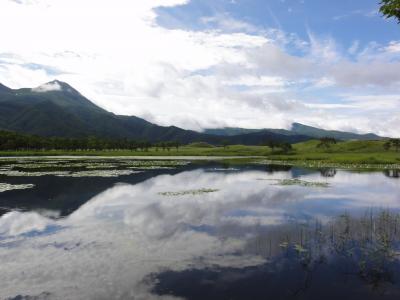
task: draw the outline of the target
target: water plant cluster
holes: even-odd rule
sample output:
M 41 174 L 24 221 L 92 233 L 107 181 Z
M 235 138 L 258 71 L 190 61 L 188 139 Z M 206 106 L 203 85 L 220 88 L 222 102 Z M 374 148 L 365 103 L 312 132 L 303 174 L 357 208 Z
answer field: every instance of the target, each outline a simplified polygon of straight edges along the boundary
M 116 177 L 130 175 L 137 173 L 141 172 L 140 171 L 126 170 L 91 170 L 87 171 L 69 172 L 66 173 L 68 174 L 59 174 L 55 176 L 64 177 Z
M 308 187 L 322 187 L 324 188 L 329 187 L 329 184 L 324 182 L 313 182 L 302 180 L 295 178 L 293 179 L 277 179 L 278 183 L 277 181 L 276 185 L 287 186 L 294 185 Z
M 353 217 L 348 214 L 343 214 L 325 223 L 315 219 L 304 223 L 295 222 L 275 227 L 254 237 L 249 243 L 246 250 L 263 257 L 270 261 L 292 257 L 301 264 L 307 274 L 311 276 L 313 271 L 321 264 L 331 264 L 340 263 L 346 266 L 344 271 L 352 274 L 373 287 L 378 287 L 384 283 L 390 283 L 394 281 L 395 268 L 399 268 L 400 248 L 400 215 L 386 210 L 375 212 L 370 210 L 360 217 Z
M 400 169 L 400 164 L 382 164 L 360 163 L 339 163 L 329 162 L 321 160 L 254 160 L 250 163 L 257 164 L 266 165 L 275 164 L 273 165 L 289 166 L 296 166 L 308 168 L 326 168 L 347 169 L 354 170 L 358 169 L 381 170 L 396 170 Z
M 189 190 L 179 191 L 171 192 L 173 191 L 165 192 L 160 192 L 157 194 L 164 196 L 175 196 L 194 195 L 199 195 L 216 192 L 220 190 L 217 189 L 201 188 L 202 189 Z
M 86 159 L 84 160 L 75 158 L 69 159 L 24 158 L 15 160 L 7 159 L 0 161 L 0 175 L 12 177 L 27 177 L 50 176 L 77 177 L 114 177 L 126 175 L 130 175 L 142 170 L 167 169 L 172 169 L 187 165 L 189 161 L 167 160 L 151 160 L 113 159 Z
M 33 188 L 36 185 L 32 184 L 14 184 L 4 183 L 0 183 L 0 193 L 2 192 L 14 190 L 20 190 Z

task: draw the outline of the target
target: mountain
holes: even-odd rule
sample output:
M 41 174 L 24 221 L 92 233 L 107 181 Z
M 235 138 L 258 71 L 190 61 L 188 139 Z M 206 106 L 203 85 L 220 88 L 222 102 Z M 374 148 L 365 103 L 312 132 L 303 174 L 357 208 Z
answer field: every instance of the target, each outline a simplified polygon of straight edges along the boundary
M 295 134 L 304 135 L 310 136 L 315 138 L 330 137 L 340 140 L 378 140 L 384 138 L 372 133 L 364 134 L 359 134 L 350 132 L 346 132 L 331 130 L 326 130 L 313 127 L 305 125 L 298 123 L 293 123 L 291 131 Z
M 198 133 L 183 130 L 178 128 L 158 126 L 136 117 L 119 116 L 109 112 L 97 106 L 82 95 L 68 84 L 56 80 L 33 89 L 22 89 L 14 90 L 1 88 L 0 93 L 0 128 L 20 132 L 45 136 L 79 137 L 92 135 L 110 138 L 120 138 L 147 139 L 151 137 L 162 140 L 166 137 L 172 136 L 190 140 Z
M 0 92 L 10 92 L 13 91 L 9 88 L 0 83 Z
M 310 126 L 305 125 L 298 123 L 293 123 L 291 130 L 279 129 L 254 129 L 234 128 L 228 127 L 217 129 L 206 129 L 204 133 L 219 135 L 219 136 L 232 137 L 239 135 L 243 133 L 259 135 L 267 135 L 268 133 L 272 133 L 289 137 L 308 136 L 306 137 L 314 138 L 331 137 L 340 140 L 379 140 L 384 138 L 372 133 L 364 134 L 360 134 L 349 132 L 336 131 L 326 130 Z
M 220 144 L 224 139 L 233 144 L 257 145 L 269 140 L 294 143 L 308 140 L 312 138 L 331 137 L 342 140 L 374 140 L 383 138 L 373 134 L 359 134 L 348 132 L 330 131 L 309 126 L 294 122 L 291 130 L 277 129 L 249 129 L 237 128 L 207 129 L 202 133 L 183 129 L 173 126 L 166 127 L 157 125 L 137 117 L 116 115 L 99 107 L 85 97 L 81 93 L 65 82 L 55 80 L 34 88 L 12 89 L 0 84 L 0 129 L 44 136 L 81 137 L 92 135 L 107 138 L 127 138 L 140 140 L 159 141 L 177 140 L 183 143 L 202 141 L 214 144 Z
M 206 129 L 202 133 L 215 135 L 222 136 L 233 136 L 251 133 L 262 131 L 262 129 L 250 129 L 231 127 L 226 127 L 222 128 Z
M 116 115 L 99 107 L 85 97 L 67 83 L 55 80 L 34 88 L 11 89 L 0 84 L 0 129 L 9 130 L 24 133 L 45 136 L 73 137 L 96 136 L 106 138 L 126 138 L 139 140 L 158 141 L 166 141 L 177 140 L 183 143 L 202 141 L 217 145 L 227 138 L 230 143 L 259 144 L 270 139 L 285 142 L 297 142 L 309 140 L 309 137 L 302 135 L 289 136 L 273 132 L 254 132 L 247 134 L 239 134 L 228 138 L 210 134 L 201 133 L 172 126 L 166 127 L 157 125 L 137 117 Z

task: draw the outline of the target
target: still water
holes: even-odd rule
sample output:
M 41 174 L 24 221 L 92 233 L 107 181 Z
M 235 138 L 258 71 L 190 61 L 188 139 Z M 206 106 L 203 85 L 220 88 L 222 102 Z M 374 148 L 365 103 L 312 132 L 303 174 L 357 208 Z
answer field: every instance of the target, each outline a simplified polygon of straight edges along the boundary
M 141 163 L 137 161 L 111 160 L 92 163 L 56 159 L 45 161 L 5 161 L 0 164 L 0 239 L 0 299 L 322 299 L 400 299 L 400 216 L 400 180 L 397 171 L 359 172 L 329 169 L 317 170 L 263 165 L 229 166 L 208 162 Z

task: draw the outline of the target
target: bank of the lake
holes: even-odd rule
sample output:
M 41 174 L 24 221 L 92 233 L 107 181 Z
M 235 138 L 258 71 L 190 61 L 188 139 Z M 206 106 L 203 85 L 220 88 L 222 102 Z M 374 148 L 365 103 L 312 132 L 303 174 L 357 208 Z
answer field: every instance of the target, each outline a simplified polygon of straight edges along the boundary
M 400 153 L 393 149 L 385 151 L 383 145 L 385 141 L 353 141 L 339 142 L 328 147 L 319 147 L 319 141 L 314 140 L 306 142 L 292 145 L 292 150 L 286 153 L 284 153 L 278 149 L 272 149 L 266 146 L 256 146 L 232 145 L 224 147 L 205 146 L 182 146 L 178 148 L 172 148 L 168 150 L 156 148 L 150 148 L 146 151 L 122 150 L 87 150 L 71 151 L 67 150 L 25 151 L 4 151 L 0 152 L 0 157 L 30 157 L 59 156 L 84 157 L 103 157 L 160 158 L 165 158 L 180 157 L 188 159 L 205 160 L 211 159 L 216 160 L 221 160 L 227 163 L 242 163 L 266 161 L 282 164 L 309 167 L 365 168 L 372 169 L 400 169 Z

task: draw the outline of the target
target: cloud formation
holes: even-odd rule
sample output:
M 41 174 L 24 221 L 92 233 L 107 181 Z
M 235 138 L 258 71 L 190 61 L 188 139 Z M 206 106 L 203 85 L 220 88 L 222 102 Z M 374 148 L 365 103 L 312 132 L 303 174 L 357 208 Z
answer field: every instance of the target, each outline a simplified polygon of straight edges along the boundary
M 62 89 L 61 85 L 58 82 L 54 81 L 56 82 L 52 82 L 46 83 L 37 87 L 32 89 L 33 91 L 41 93 L 45 92 L 56 91 L 61 91 Z
M 395 135 L 394 130 L 384 127 L 382 119 L 372 114 L 362 115 L 363 111 L 357 108 L 345 109 L 339 105 L 343 100 L 341 95 L 384 97 L 400 93 L 400 79 L 399 75 L 400 53 L 397 40 L 385 45 L 374 43 L 365 46 L 356 41 L 346 50 L 333 37 L 316 35 L 309 29 L 308 39 L 301 39 L 297 35 L 273 28 L 265 28 L 234 18 L 228 13 L 202 16 L 199 21 L 205 29 L 165 28 L 157 23 L 160 7 L 175 7 L 189 4 L 188 0 L 141 1 L 109 0 L 92 1 L 62 0 L 9 1 L 1 2 L 0 27 L 9 29 L 3 35 L 4 46 L 0 53 L 0 82 L 15 88 L 37 86 L 56 78 L 68 82 L 97 104 L 115 113 L 140 116 L 162 125 L 174 125 L 197 130 L 208 127 L 223 126 L 238 126 L 251 128 L 270 127 L 288 127 L 294 120 L 331 129 L 346 129 L 350 123 L 353 129 L 360 132 L 377 131 L 387 135 Z

